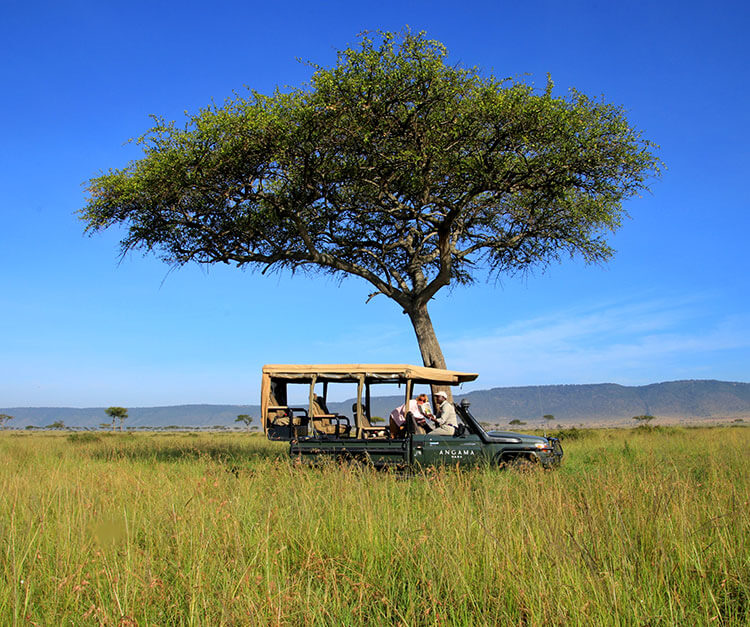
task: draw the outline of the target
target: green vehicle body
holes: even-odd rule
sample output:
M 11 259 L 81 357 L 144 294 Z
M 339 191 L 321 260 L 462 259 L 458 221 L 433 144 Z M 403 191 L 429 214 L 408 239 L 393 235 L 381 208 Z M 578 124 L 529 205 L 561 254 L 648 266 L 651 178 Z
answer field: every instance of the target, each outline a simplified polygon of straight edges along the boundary
M 362 461 L 377 468 L 391 467 L 395 468 L 437 466 L 443 465 L 465 467 L 488 465 L 503 467 L 528 467 L 555 468 L 561 463 L 563 452 L 559 439 L 511 432 L 485 431 L 471 414 L 467 402 L 456 405 L 457 415 L 465 428 L 460 435 L 448 436 L 431 436 L 427 434 L 408 434 L 405 438 L 380 440 L 327 437 L 304 437 L 290 441 L 290 455 L 309 462 L 315 462 L 325 458 Z
M 410 401 L 415 385 L 429 386 L 434 391 L 476 379 L 477 374 L 397 364 L 339 364 L 335 365 L 264 365 L 261 399 L 263 429 L 269 439 L 290 441 L 290 456 L 311 462 L 327 459 L 360 461 L 378 467 L 411 468 L 444 465 L 466 467 L 482 465 L 556 467 L 562 462 L 563 450 L 558 439 L 512 432 L 485 431 L 470 411 L 470 405 L 465 400 L 455 406 L 459 426 L 455 434 L 434 436 L 421 430 L 411 414 L 407 412 L 405 429 L 396 435 L 388 426 L 376 425 L 370 415 L 371 389 L 385 383 L 396 384 L 403 392 L 405 405 Z M 351 417 L 328 412 L 327 406 L 328 386 L 346 382 L 357 387 Z M 289 388 L 300 385 L 307 394 L 307 403 L 290 404 Z

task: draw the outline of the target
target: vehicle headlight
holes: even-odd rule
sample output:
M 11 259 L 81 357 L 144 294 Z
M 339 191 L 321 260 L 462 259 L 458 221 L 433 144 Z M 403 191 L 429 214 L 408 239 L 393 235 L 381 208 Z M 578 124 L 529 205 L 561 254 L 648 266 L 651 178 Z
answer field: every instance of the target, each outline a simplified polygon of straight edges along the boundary
M 551 450 L 549 443 L 545 442 L 536 442 L 535 445 L 536 448 L 542 450 Z

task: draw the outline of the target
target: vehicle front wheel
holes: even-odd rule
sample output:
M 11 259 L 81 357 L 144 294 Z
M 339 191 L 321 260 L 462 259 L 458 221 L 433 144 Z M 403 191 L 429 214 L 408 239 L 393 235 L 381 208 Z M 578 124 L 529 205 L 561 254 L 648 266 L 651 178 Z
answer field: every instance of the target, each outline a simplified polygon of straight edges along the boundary
M 529 457 L 522 455 L 517 455 L 515 456 L 508 456 L 500 457 L 497 463 L 501 468 L 508 469 L 518 472 L 531 472 L 539 468 L 539 461 L 534 457 Z

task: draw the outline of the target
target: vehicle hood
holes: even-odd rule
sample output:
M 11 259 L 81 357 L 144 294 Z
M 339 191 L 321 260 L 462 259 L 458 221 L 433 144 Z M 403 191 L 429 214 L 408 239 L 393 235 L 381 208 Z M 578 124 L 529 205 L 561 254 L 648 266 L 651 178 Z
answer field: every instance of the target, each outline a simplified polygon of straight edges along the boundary
M 547 442 L 547 438 L 540 436 L 526 434 L 509 431 L 488 431 L 487 435 L 491 441 L 505 442 L 522 443 L 533 444 L 537 442 Z

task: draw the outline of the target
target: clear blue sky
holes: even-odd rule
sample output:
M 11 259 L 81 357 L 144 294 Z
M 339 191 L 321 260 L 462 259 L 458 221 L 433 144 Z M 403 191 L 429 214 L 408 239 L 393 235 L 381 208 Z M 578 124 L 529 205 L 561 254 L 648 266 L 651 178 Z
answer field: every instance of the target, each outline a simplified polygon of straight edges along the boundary
M 298 58 L 326 65 L 364 29 L 398 30 L 407 24 L 447 44 L 451 60 L 506 76 L 526 74 L 541 87 L 549 71 L 561 93 L 571 87 L 625 106 L 630 122 L 659 145 L 667 169 L 650 194 L 626 203 L 632 217 L 611 240 L 619 254 L 606 267 L 588 267 L 574 260 L 551 268 L 545 274 L 441 292 L 432 307 L 433 319 L 450 367 L 481 372 L 474 388 L 516 385 L 613 382 L 630 385 L 696 377 L 750 382 L 750 267 L 747 244 L 750 221 L 749 9 L 746 2 L 667 1 L 655 2 L 505 1 L 460 3 L 430 0 L 302 2 L 108 0 L 104 2 L 5 0 L 0 9 L 0 37 L 3 135 L 0 150 L 0 406 L 142 406 L 189 403 L 253 403 L 259 398 L 259 370 L 265 362 L 420 362 L 409 320 L 382 296 L 365 305 L 369 286 L 358 280 L 337 282 L 282 276 L 264 277 L 226 267 L 172 271 L 152 257 L 130 256 L 118 265 L 117 232 L 87 238 L 74 213 L 84 204 L 84 182 L 104 169 L 122 167 L 140 153 L 125 141 L 150 127 L 149 113 L 177 119 L 246 86 L 268 93 L 277 85 L 300 85 L 311 72 Z

